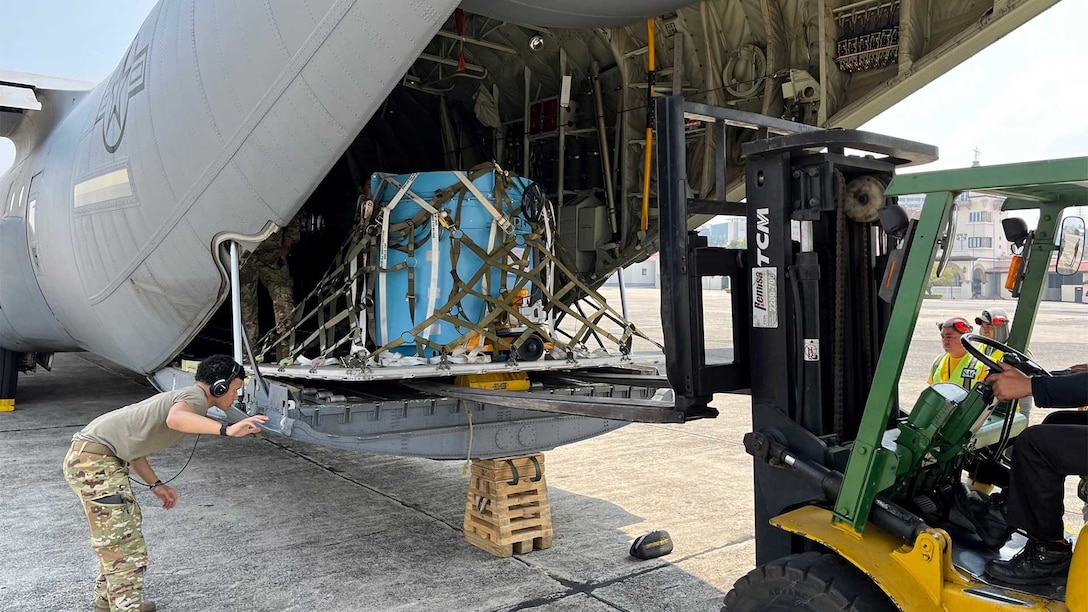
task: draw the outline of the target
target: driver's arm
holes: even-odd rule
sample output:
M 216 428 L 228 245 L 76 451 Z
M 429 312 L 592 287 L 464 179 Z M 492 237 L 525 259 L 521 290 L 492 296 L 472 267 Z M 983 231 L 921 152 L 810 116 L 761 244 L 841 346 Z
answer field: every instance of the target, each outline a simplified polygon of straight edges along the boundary
M 1083 406 L 1088 404 L 1088 372 L 1067 375 L 1050 377 L 1038 376 L 1031 378 L 1031 389 L 1036 405 L 1043 407 L 1056 408 L 1069 408 Z
M 1010 365 L 1002 363 L 999 371 L 991 373 L 985 381 L 992 386 L 995 396 L 1002 401 L 1010 401 L 1030 396 L 1034 397 L 1036 405 L 1043 407 L 1065 408 L 1082 406 L 1088 403 L 1088 373 L 1065 374 L 1051 377 L 1045 376 L 1029 377 Z

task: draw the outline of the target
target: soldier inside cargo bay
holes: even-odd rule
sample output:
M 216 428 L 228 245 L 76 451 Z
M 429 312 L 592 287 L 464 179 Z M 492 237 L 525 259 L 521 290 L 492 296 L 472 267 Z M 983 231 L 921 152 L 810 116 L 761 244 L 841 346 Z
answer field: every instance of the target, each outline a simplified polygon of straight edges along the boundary
M 278 337 L 288 332 L 294 323 L 293 316 L 294 303 L 293 282 L 287 259 L 291 247 L 300 240 L 302 215 L 297 215 L 288 224 L 262 242 L 243 265 L 240 272 L 241 304 L 243 320 L 248 338 L 260 357 L 261 350 L 257 345 L 259 338 L 258 283 L 263 284 L 270 296 L 275 319 L 275 330 Z M 277 360 L 288 357 L 289 347 L 287 342 L 280 342 L 277 349 Z

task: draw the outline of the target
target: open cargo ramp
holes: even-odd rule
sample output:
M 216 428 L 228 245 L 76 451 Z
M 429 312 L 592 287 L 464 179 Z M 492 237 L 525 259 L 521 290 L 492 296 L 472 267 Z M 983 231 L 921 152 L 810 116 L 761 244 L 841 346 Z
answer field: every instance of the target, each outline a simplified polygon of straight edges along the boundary
M 484 390 L 452 385 L 453 377 L 418 378 L 413 380 L 369 380 L 268 378 L 268 374 L 248 377 L 243 402 L 232 408 L 228 417 L 233 422 L 257 413 L 270 417 L 263 429 L 299 441 L 360 452 L 441 459 L 489 458 L 539 452 L 606 433 L 632 422 L 682 422 L 683 414 L 675 411 L 666 382 L 653 364 L 636 364 L 629 361 L 624 364 L 600 363 L 594 369 L 529 372 L 531 390 L 521 392 Z M 152 378 L 160 390 L 192 385 L 192 374 L 177 368 L 164 368 Z M 415 367 L 420 374 L 435 368 Z M 350 368 L 330 371 L 344 373 Z M 614 377 L 610 382 L 599 377 Z

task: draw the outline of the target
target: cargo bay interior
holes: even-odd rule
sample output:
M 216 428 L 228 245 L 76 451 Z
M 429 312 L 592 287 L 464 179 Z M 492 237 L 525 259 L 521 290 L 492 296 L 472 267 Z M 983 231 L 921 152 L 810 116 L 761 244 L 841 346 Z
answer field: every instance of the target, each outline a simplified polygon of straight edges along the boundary
M 310 292 L 319 281 L 357 221 L 361 203 L 367 200 L 372 172 L 403 173 L 466 169 L 490 162 L 539 184 L 558 211 L 562 257 L 591 285 L 600 285 L 618 265 L 644 259 L 657 250 L 654 243 L 655 212 L 651 211 L 648 232 L 639 232 L 647 107 L 647 26 L 593 31 L 550 29 L 503 22 L 458 11 L 437 35 L 300 210 L 302 237 L 289 254 L 296 300 Z M 229 300 L 181 356 L 190 357 L 228 349 L 231 333 Z M 591 74 L 596 63 L 599 76 L 601 117 L 614 179 L 616 233 L 609 219 L 598 117 Z M 268 293 L 258 291 L 262 332 L 274 326 Z M 671 59 L 659 54 L 660 89 L 668 94 Z M 658 47 L 672 52 L 667 41 Z
M 458 10 L 444 25 L 393 90 L 381 108 L 329 172 L 301 210 L 304 234 L 289 256 L 296 300 L 316 287 L 352 227 L 372 172 L 404 173 L 472 168 L 487 161 L 539 183 L 555 207 L 559 220 L 557 256 L 588 285 L 599 286 L 615 269 L 647 258 L 658 249 L 654 168 L 646 160 L 649 96 L 682 93 L 690 100 L 816 125 L 855 125 L 867 118 L 865 107 L 885 82 L 904 75 L 993 10 L 960 1 L 929 7 L 943 18 L 920 21 L 897 0 L 863 2 L 703 2 L 646 22 L 615 28 L 585 29 L 544 28 L 492 19 Z M 714 136 L 711 124 L 688 122 L 688 196 L 697 200 L 715 192 Z M 227 350 L 231 335 L 229 300 L 181 356 L 192 357 Z M 743 199 L 741 144 L 756 137 L 752 130 L 729 128 L 726 136 L 729 201 Z M 266 292 L 259 294 L 262 332 L 274 325 Z M 707 211 L 693 208 L 692 228 L 708 219 Z M 650 169 L 651 187 L 644 193 L 644 168 Z

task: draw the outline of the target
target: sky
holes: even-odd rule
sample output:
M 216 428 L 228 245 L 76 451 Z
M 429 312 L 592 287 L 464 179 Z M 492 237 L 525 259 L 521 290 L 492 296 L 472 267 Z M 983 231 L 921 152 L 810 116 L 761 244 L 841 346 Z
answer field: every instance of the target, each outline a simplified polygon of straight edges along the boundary
M 867 130 L 939 146 L 940 160 L 917 168 L 921 171 L 971 166 L 975 147 L 980 151 L 980 164 L 988 165 L 1088 155 L 1088 115 L 1083 108 L 1083 101 L 1088 98 L 1088 82 L 1082 73 L 1088 63 L 1088 3 L 1083 0 L 1064 0 L 1004 37 L 863 126 Z
M 939 146 L 941 160 L 916 169 L 920 171 L 970 166 L 977 147 L 982 165 L 1088 155 L 1088 113 L 1082 107 L 1088 96 L 1088 81 L 1082 74 L 1088 63 L 1088 0 L 1063 0 L 1054 7 L 997 42 L 862 127 L 869 130 Z M 4 35 L 0 38 L 0 68 L 98 82 L 113 70 L 155 2 L 148 0 L 111 0 L 97 3 L 84 0 L 38 0 L 20 3 L 18 11 L 5 11 Z M 9 140 L 0 139 L 0 173 L 9 168 L 15 152 Z

